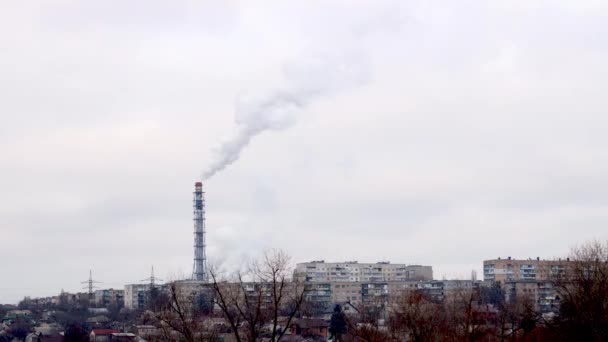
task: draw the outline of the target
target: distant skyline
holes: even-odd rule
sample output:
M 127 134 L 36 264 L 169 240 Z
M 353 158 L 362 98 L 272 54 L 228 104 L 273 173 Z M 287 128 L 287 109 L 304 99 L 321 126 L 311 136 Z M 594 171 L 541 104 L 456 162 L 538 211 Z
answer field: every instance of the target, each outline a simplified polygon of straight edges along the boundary
M 90 269 L 101 287 L 115 288 L 147 278 L 153 264 L 158 277 L 169 279 L 191 275 L 193 254 L 192 187 L 214 163 L 214 149 L 234 137 L 241 122 L 255 123 L 260 117 L 238 114 L 243 101 L 291 88 L 295 60 L 298 91 L 318 90 L 286 117 L 276 117 L 240 151 L 240 158 L 206 181 L 208 259 L 231 270 L 268 248 L 283 248 L 296 262 L 357 260 L 432 265 L 435 278 L 469 278 L 474 268 L 481 279 L 482 260 L 510 256 L 520 258 L 556 258 L 566 256 L 572 246 L 593 239 L 608 240 L 608 96 L 608 4 L 604 1 L 329 1 L 297 4 L 270 0 L 265 7 L 242 1 L 212 1 L 201 4 L 188 1 L 64 1 L 3 2 L 0 16 L 0 303 L 79 290 Z M 347 86 L 326 83 L 339 79 L 321 69 L 298 69 L 298 61 L 325 58 L 343 66 L 362 66 L 363 76 Z

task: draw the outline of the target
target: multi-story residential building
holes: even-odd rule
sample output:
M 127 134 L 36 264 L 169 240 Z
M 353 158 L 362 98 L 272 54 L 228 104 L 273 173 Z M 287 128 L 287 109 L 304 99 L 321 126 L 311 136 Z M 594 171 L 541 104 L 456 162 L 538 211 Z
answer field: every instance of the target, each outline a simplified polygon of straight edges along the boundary
M 315 283 L 309 282 L 304 285 L 305 297 L 305 303 L 304 308 L 307 315 L 312 315 L 316 316 L 331 313 L 333 304 L 337 302 L 332 297 L 332 283 L 323 283 L 319 282 Z
M 145 284 L 131 284 L 125 285 L 124 294 L 124 307 L 128 309 L 135 310 L 143 310 L 147 302 L 148 293 L 151 285 Z
M 95 304 L 99 306 L 106 307 L 111 306 L 122 307 L 124 303 L 124 290 L 110 289 L 101 289 L 103 290 L 98 290 L 94 292 L 94 296 Z
M 188 297 L 194 297 L 204 292 L 205 294 L 209 286 L 204 281 L 198 280 L 182 280 L 174 282 L 175 289 L 180 295 Z
M 510 302 L 521 301 L 528 301 L 533 304 L 537 310 L 544 313 L 555 312 L 559 309 L 560 301 L 558 292 L 555 286 L 555 281 L 568 270 L 571 264 L 569 259 L 561 260 L 541 260 L 540 258 L 523 260 L 517 260 L 510 257 L 504 259 L 484 260 L 484 280 L 497 282 L 502 285 L 506 300 Z
M 520 281 L 506 281 L 503 286 L 505 293 L 505 299 L 510 302 L 521 301 L 529 301 L 529 303 L 533 304 L 536 310 L 544 313 L 549 312 L 557 312 L 560 304 L 560 298 L 553 282 L 549 281 L 536 281 L 522 280 Z
M 381 306 L 386 306 L 392 283 L 398 283 L 424 281 L 432 281 L 432 270 L 431 266 L 392 264 L 388 262 L 368 263 L 360 263 L 356 261 L 336 262 L 314 261 L 310 262 L 297 264 L 294 274 L 294 278 L 305 283 L 306 298 L 307 306 L 317 314 L 331 314 L 334 304 L 341 304 L 347 311 L 351 309 L 355 310 L 359 307 L 372 305 Z
M 564 272 L 568 265 L 569 260 L 541 260 L 540 258 L 523 260 L 517 260 L 510 257 L 504 259 L 485 260 L 483 263 L 484 271 L 484 280 L 489 281 L 494 281 L 503 283 L 510 281 L 544 281 L 551 280 Z
M 395 299 L 402 295 L 406 295 L 411 292 L 416 291 L 424 294 L 433 301 L 440 302 L 448 298 L 464 293 L 478 293 L 480 284 L 482 282 L 469 280 L 435 280 L 431 281 L 421 281 L 397 282 L 389 283 L 389 292 L 391 299 Z
M 360 305 L 362 301 L 362 284 L 359 282 L 331 282 L 333 283 L 328 283 L 330 292 L 330 298 L 332 303 L 351 303 L 354 305 Z
M 457 299 L 461 296 L 469 294 L 475 296 L 479 294 L 480 281 L 464 280 L 425 280 L 421 281 L 395 281 L 353 282 L 349 281 L 339 282 L 305 282 L 306 300 L 306 307 L 313 309 L 312 314 L 318 316 L 329 316 L 334 305 L 339 304 L 347 312 L 359 312 L 363 310 L 373 312 L 383 318 L 388 317 L 388 311 L 392 303 L 396 303 L 402 298 L 415 291 L 423 294 L 435 302 L 442 302 L 451 298 Z
M 387 282 L 377 282 L 373 283 L 361 283 L 361 301 L 363 305 L 372 306 L 385 306 L 388 302 L 389 290 L 389 286 Z
M 310 282 L 379 282 L 396 281 L 419 280 L 432 280 L 433 276 L 431 266 L 412 265 L 400 264 L 392 264 L 388 262 L 368 263 L 358 263 L 357 261 L 337 262 L 327 263 L 323 261 L 314 261 L 306 263 L 300 263 L 296 265 L 295 273 L 299 280 Z

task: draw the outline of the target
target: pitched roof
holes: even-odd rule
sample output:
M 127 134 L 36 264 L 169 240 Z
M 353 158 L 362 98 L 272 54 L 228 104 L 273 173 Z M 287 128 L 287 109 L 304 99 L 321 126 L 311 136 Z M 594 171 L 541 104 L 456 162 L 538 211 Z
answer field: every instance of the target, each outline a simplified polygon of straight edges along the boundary
M 114 329 L 93 329 L 92 332 L 93 333 L 96 335 L 110 335 L 114 333 L 119 333 L 119 331 Z

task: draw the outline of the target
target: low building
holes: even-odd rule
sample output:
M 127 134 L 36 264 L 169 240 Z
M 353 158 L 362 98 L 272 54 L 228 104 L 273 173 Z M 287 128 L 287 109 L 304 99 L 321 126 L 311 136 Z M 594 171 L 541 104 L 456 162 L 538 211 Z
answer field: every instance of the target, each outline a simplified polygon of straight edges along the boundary
M 29 310 L 9 310 L 3 318 L 1 322 L 9 325 L 17 321 L 17 320 L 28 321 L 28 322 L 32 321 L 32 312 Z
M 90 334 L 90 341 L 93 342 L 102 342 L 111 341 L 112 337 L 112 334 L 119 333 L 119 331 L 118 330 L 110 329 L 92 329 L 92 330 Z
M 99 328 L 109 328 L 109 325 L 111 321 L 107 316 L 99 315 L 101 316 L 95 316 L 87 318 L 86 322 L 90 327 Z
M 87 310 L 89 314 L 98 315 L 110 315 L 110 311 L 106 308 L 88 308 Z
M 115 342 L 125 342 L 136 341 L 139 339 L 138 338 L 135 334 L 131 333 L 113 333 L 112 335 L 111 333 L 110 341 Z
M 160 334 L 159 330 L 156 326 L 152 325 L 138 325 L 134 326 L 134 333 L 138 336 L 144 339 L 157 339 Z
M 327 339 L 328 333 L 329 323 L 323 319 L 311 318 L 303 318 L 294 320 L 290 325 L 290 334 L 293 336 L 301 336 L 307 338 L 320 338 Z
M 62 342 L 64 341 L 64 337 L 63 333 L 59 333 L 57 332 L 45 334 L 41 332 L 34 332 L 26 336 L 25 341 L 26 342 Z

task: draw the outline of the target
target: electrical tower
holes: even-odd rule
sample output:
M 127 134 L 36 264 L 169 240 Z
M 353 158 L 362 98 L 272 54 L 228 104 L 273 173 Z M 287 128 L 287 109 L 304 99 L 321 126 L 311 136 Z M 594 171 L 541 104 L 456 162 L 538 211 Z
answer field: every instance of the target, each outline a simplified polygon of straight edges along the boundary
M 154 269 L 152 265 L 151 272 L 151 274 L 149 278 L 140 281 L 143 282 L 149 282 L 149 289 L 146 294 L 146 298 L 145 300 L 153 305 L 157 304 L 157 300 L 159 295 L 159 290 L 156 285 L 156 281 L 163 281 L 162 279 L 155 277 L 154 273 Z
M 141 280 L 141 282 L 149 282 L 150 286 L 150 290 L 156 288 L 156 281 L 160 281 L 162 282 L 163 280 L 154 276 L 154 269 L 152 265 L 151 272 L 151 276 L 148 278 Z
M 93 285 L 96 283 L 101 283 L 98 281 L 93 280 L 92 273 L 92 272 L 90 269 L 89 275 L 89 279 L 86 281 L 82 281 L 81 284 L 85 284 L 89 285 L 82 288 L 84 289 L 88 289 L 89 299 L 90 300 L 94 299 L 93 298 L 93 290 L 99 287 Z
M 206 267 L 205 244 L 205 204 L 203 188 L 203 182 L 195 182 L 195 190 L 193 194 L 193 204 L 194 226 L 194 258 L 192 280 L 206 281 Z

